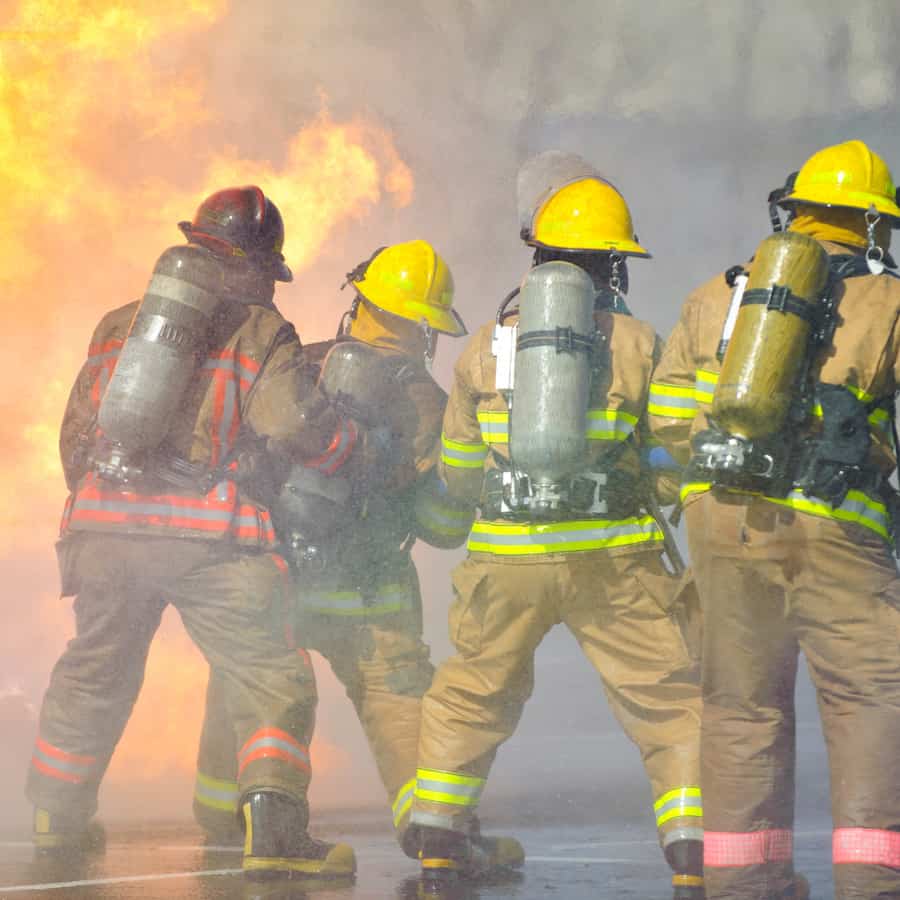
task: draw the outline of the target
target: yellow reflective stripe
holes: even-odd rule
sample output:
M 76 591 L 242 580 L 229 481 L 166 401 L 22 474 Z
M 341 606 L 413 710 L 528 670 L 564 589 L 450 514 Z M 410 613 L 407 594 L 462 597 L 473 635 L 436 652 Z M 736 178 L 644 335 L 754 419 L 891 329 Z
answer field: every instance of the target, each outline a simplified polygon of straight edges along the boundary
M 417 778 L 413 777 L 399 789 L 392 805 L 393 825 L 397 827 L 412 805 Z
M 453 440 L 442 434 L 442 448 L 441 459 L 443 463 L 450 467 L 457 468 L 466 468 L 481 469 L 488 452 L 488 446 L 483 443 L 468 443 Z
M 638 417 L 622 410 L 604 409 L 588 409 L 587 419 L 586 437 L 590 440 L 624 440 L 633 433 Z
M 889 517 L 886 507 L 880 502 L 857 490 L 851 490 L 840 507 L 834 508 L 827 502 L 814 497 L 807 497 L 800 491 L 792 491 L 787 498 L 773 498 L 757 492 L 728 488 L 728 492 L 759 497 L 769 502 L 820 517 L 857 524 L 870 529 L 886 540 L 889 540 Z M 689 496 L 711 490 L 712 483 L 685 483 L 680 490 L 680 497 L 683 503 Z
M 229 812 L 233 812 L 237 809 L 239 793 L 238 783 L 234 781 L 217 779 L 198 771 L 196 778 L 194 797 L 199 804 L 209 808 Z
M 476 806 L 485 783 L 484 778 L 421 768 L 417 770 L 415 797 L 419 799 L 458 806 Z
M 487 445 L 494 444 L 506 444 L 509 440 L 509 411 L 504 410 L 500 411 L 477 411 L 477 417 L 481 430 L 483 440 Z
M 886 409 L 878 409 L 873 411 L 868 418 L 869 424 L 887 434 L 891 434 L 890 421 L 890 416 Z
M 695 399 L 699 402 L 711 403 L 713 398 L 713 393 L 718 382 L 719 378 L 719 374 L 709 370 L 697 369 L 695 375 Z
M 543 524 L 517 524 L 478 521 L 474 524 L 467 544 L 469 551 L 514 556 L 595 550 L 658 541 L 664 538 L 653 516 L 637 516 L 619 520 L 592 519 Z
M 657 827 L 675 818 L 690 817 L 703 817 L 701 788 L 697 786 L 690 786 L 675 789 L 668 792 L 659 797 L 654 804 Z
M 367 600 L 359 590 L 333 591 L 301 592 L 299 601 L 302 612 L 333 616 L 356 616 L 379 615 L 409 610 L 413 607 L 412 595 L 408 586 L 404 584 L 385 584 L 376 589 L 374 598 Z
M 688 387 L 657 382 L 651 382 L 649 392 L 647 409 L 649 414 L 670 418 L 693 419 L 696 414 L 696 408 L 695 387 L 692 385 Z

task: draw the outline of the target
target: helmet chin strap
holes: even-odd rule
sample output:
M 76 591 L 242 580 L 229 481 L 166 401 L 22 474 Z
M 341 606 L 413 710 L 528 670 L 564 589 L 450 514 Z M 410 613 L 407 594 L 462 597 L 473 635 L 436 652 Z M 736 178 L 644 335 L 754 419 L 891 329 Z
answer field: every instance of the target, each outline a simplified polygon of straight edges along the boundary
M 866 260 L 869 271 L 876 276 L 882 274 L 885 268 L 884 258 L 885 254 L 884 249 L 878 245 L 876 237 L 876 229 L 881 219 L 881 215 L 874 206 L 872 204 L 865 213 L 867 236 Z
M 436 346 L 436 334 L 434 330 L 425 319 L 421 319 L 419 323 L 423 333 L 425 346 L 424 353 L 424 362 L 426 370 L 430 375 L 432 369 Z

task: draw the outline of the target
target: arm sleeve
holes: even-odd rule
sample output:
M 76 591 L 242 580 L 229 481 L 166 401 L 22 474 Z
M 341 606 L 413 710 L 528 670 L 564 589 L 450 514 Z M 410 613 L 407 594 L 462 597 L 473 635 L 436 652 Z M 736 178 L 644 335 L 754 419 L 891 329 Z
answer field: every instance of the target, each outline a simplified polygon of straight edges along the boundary
M 286 326 L 278 333 L 248 398 L 243 420 L 258 436 L 267 438 L 268 449 L 277 457 L 299 460 L 309 464 L 324 457 L 332 457 L 336 463 L 342 454 L 346 459 L 352 449 L 356 433 L 351 421 L 342 421 L 315 383 L 312 371 L 304 359 L 300 343 L 292 327 Z
M 661 505 L 669 505 L 676 502 L 682 474 L 682 467 L 667 448 L 651 433 L 648 412 L 646 408 L 637 426 L 637 431 L 641 460 L 642 477 L 646 479 L 647 486 L 653 493 Z M 656 336 L 653 352 L 653 370 L 656 371 L 662 354 L 662 342 Z
M 472 378 L 473 366 L 478 363 L 480 342 L 477 334 L 466 348 L 456 364 L 453 383 L 443 420 L 441 439 L 441 451 L 438 473 L 446 485 L 450 496 L 464 503 L 475 504 L 480 498 L 483 479 L 483 467 L 488 454 L 488 448 L 482 437 L 480 425 L 477 418 L 477 390 Z
M 88 360 L 82 367 L 70 392 L 61 427 L 59 445 L 61 461 L 67 485 L 72 491 L 80 478 L 87 472 L 89 443 L 92 437 L 91 433 L 97 410 L 93 397 L 96 393 L 93 389 L 97 376 L 97 367 Z
M 693 294 L 685 303 L 679 320 L 665 344 L 651 381 L 647 410 L 647 423 L 652 441 L 665 449 L 682 466 L 690 459 L 690 437 L 692 425 L 697 412 L 697 404 L 695 392 L 696 374 L 696 364 L 692 338 L 696 333 L 696 319 L 698 304 Z

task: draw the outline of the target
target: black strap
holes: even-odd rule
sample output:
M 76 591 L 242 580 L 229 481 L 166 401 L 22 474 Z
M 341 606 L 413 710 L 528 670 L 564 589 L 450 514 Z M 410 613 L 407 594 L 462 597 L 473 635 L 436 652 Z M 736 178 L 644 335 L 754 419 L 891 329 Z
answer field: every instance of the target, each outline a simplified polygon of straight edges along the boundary
M 557 327 L 556 329 L 532 331 L 519 335 L 517 342 L 517 351 L 545 346 L 554 347 L 558 353 L 566 352 L 570 353 L 581 352 L 591 354 L 594 348 L 594 337 L 576 332 L 570 327 Z
M 756 305 L 764 305 L 766 309 L 795 315 L 808 322 L 813 323 L 817 321 L 820 313 L 817 302 L 810 303 L 800 299 L 785 285 L 774 285 L 768 289 L 755 289 L 745 292 L 741 301 L 741 306 Z

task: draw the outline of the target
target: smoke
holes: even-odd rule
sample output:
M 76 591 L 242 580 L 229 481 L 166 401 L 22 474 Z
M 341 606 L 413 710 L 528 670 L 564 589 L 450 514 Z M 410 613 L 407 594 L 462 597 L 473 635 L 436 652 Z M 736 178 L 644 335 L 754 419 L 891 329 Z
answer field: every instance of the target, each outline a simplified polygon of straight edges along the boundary
M 892 121 L 900 68 L 896 53 L 900 14 L 891 0 L 846 5 L 823 0 L 653 3 L 573 0 L 561 12 L 544 5 L 478 0 L 373 3 L 345 0 L 319 4 L 195 2 L 4 0 L 0 5 L 0 281 L 4 294 L 4 395 L 0 405 L 0 575 L 7 587 L 7 627 L 0 636 L 0 681 L 17 689 L 0 703 L 0 727 L 16 739 L 4 745 L 4 795 L 18 797 L 37 706 L 53 663 L 72 629 L 67 603 L 57 600 L 52 545 L 64 491 L 54 444 L 63 406 L 99 314 L 139 295 L 158 252 L 178 239 L 173 223 L 190 215 L 204 194 L 229 182 L 258 181 L 283 209 L 288 233 L 285 251 L 298 279 L 279 293 L 279 304 L 308 341 L 330 336 L 347 301 L 337 289 L 348 269 L 380 245 L 421 236 L 433 242 L 454 268 L 458 307 L 472 330 L 487 319 L 527 266 L 529 255 L 516 238 L 515 178 L 518 165 L 535 152 L 555 148 L 582 154 L 624 192 L 651 260 L 632 263 L 629 303 L 665 335 L 689 289 L 717 271 L 746 258 L 767 230 L 765 195 L 817 147 L 858 136 L 898 166 L 900 139 Z M 187 815 L 204 667 L 170 614 L 151 656 L 145 691 L 110 773 L 103 805 Z M 598 785 L 641 780 L 635 755 L 616 737 L 614 778 L 556 735 L 584 739 L 615 734 L 593 675 L 563 634 L 551 636 L 539 653 L 538 688 L 518 734 L 500 754 L 487 798 L 510 796 L 537 773 L 548 787 L 571 785 L 574 769 Z M 352 713 L 332 677 L 324 672 L 313 801 L 382 800 L 380 787 Z M 460 555 L 422 551 L 429 638 L 438 658 L 445 655 L 450 566 Z M 435 372 L 446 387 L 461 344 L 442 339 Z M 558 687 L 565 682 L 568 713 L 560 710 Z

